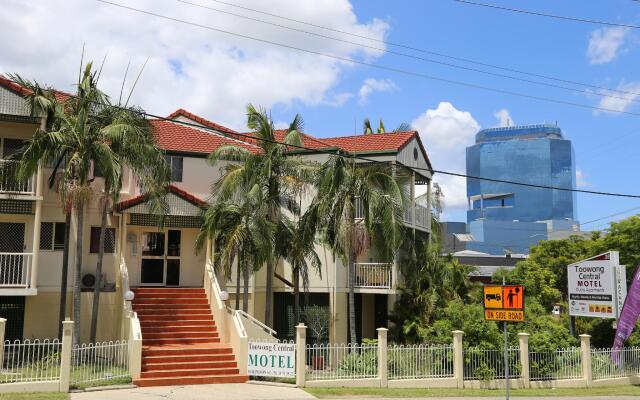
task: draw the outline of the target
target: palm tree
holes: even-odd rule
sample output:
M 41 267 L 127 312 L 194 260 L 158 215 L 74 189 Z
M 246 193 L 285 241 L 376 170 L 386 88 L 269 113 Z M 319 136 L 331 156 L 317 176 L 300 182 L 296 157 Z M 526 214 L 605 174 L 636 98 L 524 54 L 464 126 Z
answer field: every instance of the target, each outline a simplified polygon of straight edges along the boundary
M 248 287 L 249 275 L 272 256 L 275 236 L 275 226 L 267 219 L 266 206 L 259 186 L 256 181 L 237 203 L 231 200 L 215 202 L 205 213 L 203 224 L 196 241 L 196 248 L 200 250 L 206 239 L 211 239 L 215 244 L 217 250 L 213 258 L 215 267 L 222 269 L 225 279 L 228 281 L 234 262 L 237 268 L 236 283 L 236 309 L 239 309 L 240 287 L 241 273 L 244 281 L 243 304 L 243 310 L 248 312 Z
M 403 226 L 404 195 L 390 168 L 358 164 L 353 160 L 337 155 L 328 158 L 322 165 L 317 176 L 316 186 L 318 192 L 308 211 L 308 223 L 319 226 L 324 240 L 332 250 L 348 266 L 350 340 L 356 342 L 354 287 L 355 275 L 355 264 L 357 257 L 373 244 L 380 256 L 385 259 L 392 260 L 401 243 Z M 356 215 L 356 207 L 361 211 L 361 215 Z
M 92 70 L 92 63 L 88 63 L 80 73 L 76 94 L 68 99 L 64 104 L 53 102 L 46 104 L 47 113 L 51 116 L 51 121 L 45 129 L 39 129 L 20 152 L 20 165 L 18 173 L 22 179 L 32 176 L 37 170 L 39 164 L 47 165 L 54 164 L 59 172 L 59 191 L 64 205 L 68 203 L 75 214 L 77 224 L 76 256 L 74 269 L 73 294 L 74 342 L 80 341 L 80 301 L 80 278 L 82 266 L 84 219 L 84 208 L 93 196 L 91 185 L 91 164 L 98 164 L 105 179 L 118 182 L 122 164 L 120 159 L 112 150 L 110 144 L 103 131 L 105 127 L 100 123 L 99 112 L 109 105 L 107 96 L 97 88 L 99 72 Z M 36 82 L 33 87 L 41 87 Z
M 142 192 L 148 194 L 157 213 L 161 213 L 164 189 L 169 180 L 169 170 L 163 156 L 163 152 L 157 147 L 156 141 L 142 110 L 134 107 L 129 107 L 125 104 L 101 109 L 97 116 L 99 125 L 103 127 L 100 132 L 104 136 L 104 140 L 111 144 L 111 149 L 121 164 L 129 168 L 133 173 Z M 103 193 L 100 200 L 101 204 L 101 223 L 99 239 L 99 246 L 96 269 L 97 280 L 94 289 L 90 334 L 90 342 L 94 343 L 96 339 L 101 287 L 102 269 L 104 254 L 104 245 L 108 212 L 111 205 L 117 202 L 120 193 L 122 169 L 119 169 L 117 180 L 113 180 L 109 177 L 105 177 Z M 95 162 L 94 170 L 101 171 L 102 166 Z
M 377 129 L 374 133 L 370 120 L 366 117 L 363 122 L 363 134 L 366 135 L 375 134 L 388 133 L 385 128 L 385 126 L 382 119 L 379 120 L 379 124 Z M 403 132 L 407 131 L 412 130 L 411 125 L 405 122 L 403 122 L 390 133 Z
M 288 145 L 302 146 L 302 119 L 298 114 L 283 134 L 283 138 L 277 137 L 273 122 L 265 110 L 249 105 L 247 109 L 247 124 L 256 139 L 256 143 L 260 148 L 260 152 L 254 153 L 239 145 L 226 145 L 219 148 L 210 155 L 208 160 L 213 165 L 222 160 L 232 161 L 224 167 L 224 173 L 217 185 L 216 201 L 223 202 L 246 195 L 244 189 L 255 185 L 262 193 L 262 198 L 265 203 L 265 219 L 276 228 L 275 235 L 282 225 L 282 209 L 295 209 L 295 201 L 291 201 L 294 190 L 303 182 L 311 182 L 313 169 L 309 163 L 288 154 Z M 266 261 L 266 278 L 265 323 L 269 326 L 273 326 L 273 285 L 274 271 L 278 261 L 278 254 L 272 247 Z

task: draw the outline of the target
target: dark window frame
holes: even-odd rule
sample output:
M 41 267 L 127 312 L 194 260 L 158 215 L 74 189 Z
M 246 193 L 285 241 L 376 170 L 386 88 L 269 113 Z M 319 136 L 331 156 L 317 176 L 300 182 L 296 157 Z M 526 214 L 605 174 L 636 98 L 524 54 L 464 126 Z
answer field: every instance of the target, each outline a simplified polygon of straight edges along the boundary
M 184 157 L 176 155 L 165 155 L 165 160 L 170 170 L 171 182 L 182 182 L 183 180 Z
M 105 231 L 104 254 L 116 254 L 116 228 L 112 227 L 107 227 Z M 89 254 L 98 254 L 99 252 L 100 226 L 92 226 L 90 229 L 90 233 Z M 109 235 L 111 235 L 111 241 Z

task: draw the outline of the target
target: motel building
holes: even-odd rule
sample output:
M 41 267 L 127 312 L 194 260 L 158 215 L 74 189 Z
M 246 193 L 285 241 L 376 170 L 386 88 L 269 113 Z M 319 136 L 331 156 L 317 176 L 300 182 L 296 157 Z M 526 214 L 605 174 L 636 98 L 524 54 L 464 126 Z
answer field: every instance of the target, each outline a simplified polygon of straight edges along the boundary
M 139 324 L 142 339 L 141 374 L 134 374 L 134 383 L 141 385 L 230 382 L 247 380 L 236 368 L 216 372 L 211 370 L 159 373 L 146 365 L 150 357 L 159 354 L 168 358 L 182 346 L 191 348 L 193 356 L 227 351 L 241 357 L 236 334 L 239 323 L 249 337 L 275 336 L 281 339 L 294 339 L 292 274 L 286 262 L 277 264 L 274 281 L 274 330 L 264 328 L 266 267 L 250 278 L 248 313 L 229 313 L 225 308 L 234 306 L 236 293 L 235 270 L 227 278 L 211 270 L 207 258 L 215 249 L 208 243 L 200 253 L 194 250 L 204 211 L 210 202 L 212 184 L 220 178 L 223 162 L 213 167 L 206 162 L 207 155 L 222 145 L 236 144 L 256 153 L 261 149 L 230 129 L 180 109 L 168 116 L 169 120 L 151 120 L 153 130 L 171 168 L 172 181 L 167 190 L 168 213 L 161 230 L 132 174 L 125 171 L 119 200 L 108 215 L 97 341 L 127 339 Z M 65 217 L 56 185 L 48 185 L 53 170 L 43 165 L 27 183 L 18 183 L 8 175 L 0 179 L 0 318 L 7 318 L 6 340 L 57 338 Z M 303 145 L 313 150 L 296 151 L 290 155 L 321 162 L 328 156 L 321 151 L 340 149 L 371 159 L 393 163 L 395 175 L 409 199 L 404 218 L 407 235 L 414 235 L 417 241 L 428 241 L 431 232 L 429 207 L 416 203 L 416 186 L 424 185 L 422 192 L 430 190 L 430 163 L 417 131 L 395 133 L 316 138 L 305 133 Z M 376 328 L 386 326 L 402 278 L 399 253 L 394 260 L 381 259 L 372 248 L 359 257 L 355 265 L 355 314 L 358 340 L 376 337 Z M 311 273 L 306 304 L 327 307 L 330 312 L 326 342 L 348 343 L 348 298 L 347 267 L 326 248 L 317 244 L 317 251 L 322 261 L 322 277 Z M 13 168 L 7 159 L 30 138 L 43 121 L 32 114 L 22 97 L 26 90 L 0 76 L 0 162 Z M 81 343 L 88 341 L 95 270 L 99 245 L 100 209 L 95 198 L 85 210 L 84 249 L 82 265 Z M 75 217 L 72 215 L 67 303 L 67 318 L 72 315 L 71 305 L 76 241 Z M 96 194 L 101 192 L 102 178 L 96 176 L 92 183 Z M 136 295 L 131 300 L 129 290 Z

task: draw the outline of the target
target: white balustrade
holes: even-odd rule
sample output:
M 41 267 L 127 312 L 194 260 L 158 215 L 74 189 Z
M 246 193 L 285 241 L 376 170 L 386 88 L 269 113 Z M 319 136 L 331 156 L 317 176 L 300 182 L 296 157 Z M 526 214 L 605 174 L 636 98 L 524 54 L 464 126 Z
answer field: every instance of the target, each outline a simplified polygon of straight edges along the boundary
M 16 253 L 4 252 L 0 254 L 0 288 L 27 288 L 30 286 L 31 274 L 31 261 L 32 253 Z
M 0 193 L 28 194 L 32 195 L 35 194 L 34 178 L 32 177 L 25 181 L 17 181 L 16 174 L 19 166 L 18 161 L 10 160 L 0 160 L 0 183 Z
M 393 264 L 389 263 L 355 263 L 354 266 L 355 269 L 354 274 L 354 287 L 359 288 L 371 288 L 392 289 L 392 272 Z

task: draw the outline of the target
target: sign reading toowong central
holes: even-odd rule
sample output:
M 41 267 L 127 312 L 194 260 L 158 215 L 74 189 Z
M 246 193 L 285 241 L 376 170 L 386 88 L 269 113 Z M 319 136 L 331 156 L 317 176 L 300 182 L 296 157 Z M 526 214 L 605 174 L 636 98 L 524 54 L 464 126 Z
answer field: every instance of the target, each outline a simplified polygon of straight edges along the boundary
M 248 342 L 248 375 L 253 376 L 282 377 L 295 377 L 295 343 L 250 342 Z
M 619 265 L 619 254 L 615 250 L 569 265 L 568 270 L 569 315 L 605 318 L 617 318 L 627 295 L 626 284 L 626 272 L 625 267 Z

